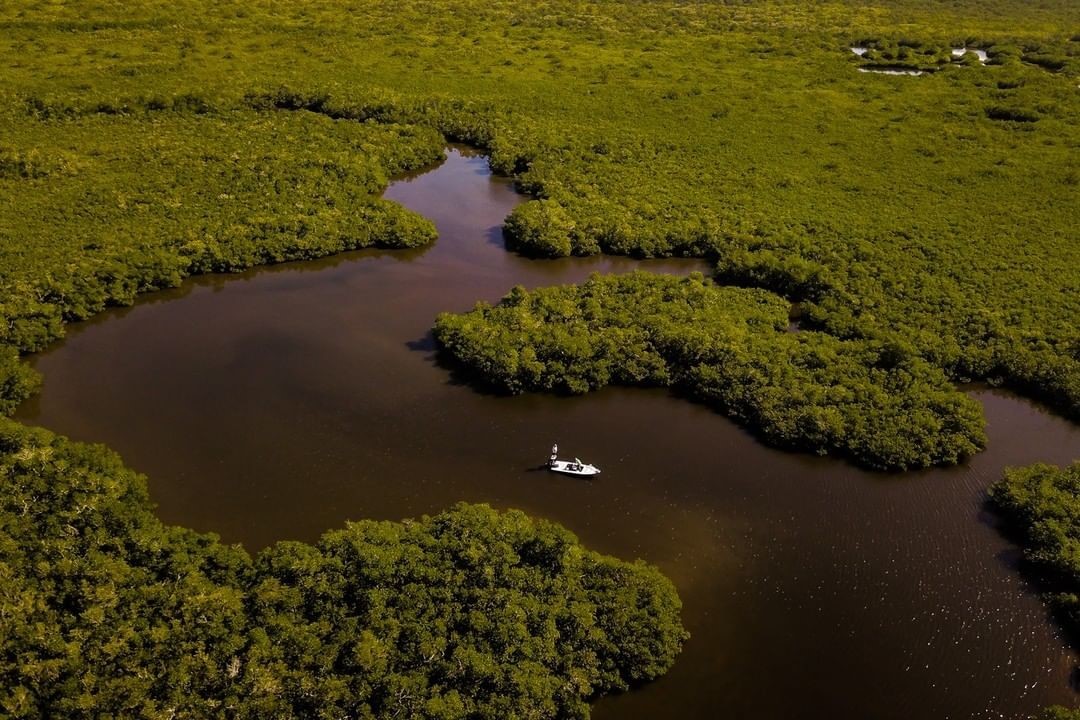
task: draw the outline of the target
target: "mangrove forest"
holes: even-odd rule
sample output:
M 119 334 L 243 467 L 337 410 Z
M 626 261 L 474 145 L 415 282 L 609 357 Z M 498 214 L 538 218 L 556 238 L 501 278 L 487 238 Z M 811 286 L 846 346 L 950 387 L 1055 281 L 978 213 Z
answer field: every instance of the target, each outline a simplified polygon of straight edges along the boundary
M 583 519 L 581 528 L 464 488 L 441 509 L 376 518 L 346 507 L 347 523 L 307 542 L 284 530 L 269 547 L 251 548 L 158 517 L 153 483 L 111 449 L 16 420 L 50 381 L 34 365 L 78 323 L 203 276 L 379 249 L 408 262 L 439 242 L 441 224 L 383 195 L 390 184 L 443 163 L 449 142 L 473 148 L 522 198 L 483 238 L 504 256 L 543 268 L 607 258 L 697 262 L 708 271 L 599 273 L 526 286 L 509 279 L 495 296 L 444 304 L 425 321 L 429 335 L 362 341 L 430 355 L 441 385 L 515 402 L 521 395 L 603 398 L 623 387 L 736 423 L 768 452 L 869 471 L 882 491 L 934 472 L 959 483 L 972 460 L 994 448 L 985 406 L 973 393 L 999 388 L 1066 423 L 1080 424 L 1080 4 L 1072 0 L 880 0 L 703 2 L 614 0 L 331 2 L 12 0 L 0 12 L 0 718 L 417 718 L 447 720 L 587 718 L 608 699 L 627 703 L 671 670 L 691 639 L 679 593 L 705 593 L 652 554 L 679 544 L 619 543 Z M 1000 468 L 1000 482 L 977 490 L 1024 556 L 1017 573 L 1080 649 L 1080 464 Z M 602 515 L 633 450 L 661 429 L 621 429 L 623 446 L 588 492 Z M 353 401 L 347 409 L 417 436 L 415 456 L 431 450 L 413 418 L 439 412 L 418 402 L 393 412 Z M 709 647 L 697 682 L 740 693 L 727 646 Z M 772 581 L 788 572 L 731 542 L 710 575 L 755 566 Z M 378 479 L 389 486 L 441 477 L 442 467 L 469 461 L 432 453 L 424 469 Z M 752 525 L 742 505 L 707 513 L 692 505 L 687 517 Z M 709 482 L 723 483 L 724 458 L 700 448 Z M 1034 704 L 1025 712 L 1062 720 L 1080 711 Z M 822 523 L 874 523 L 846 513 L 842 500 Z M 292 339 L 268 334 L 266 354 L 290 354 Z M 777 653 L 799 654 L 787 637 L 760 641 Z M 777 522 L 776 546 L 807 537 Z M 168 406 L 130 422 L 167 423 Z M 405 309 L 388 302 L 372 312 L 390 316 Z M 698 608 L 700 624 L 723 622 Z M 295 481 L 318 485 L 317 469 Z

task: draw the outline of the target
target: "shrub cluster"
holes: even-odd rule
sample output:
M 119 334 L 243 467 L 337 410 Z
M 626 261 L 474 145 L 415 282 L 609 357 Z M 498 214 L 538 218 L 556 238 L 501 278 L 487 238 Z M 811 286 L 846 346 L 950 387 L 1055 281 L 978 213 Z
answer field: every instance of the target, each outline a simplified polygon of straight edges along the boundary
M 497 390 L 513 393 L 530 390 L 581 393 L 610 384 L 676 387 L 722 410 L 776 445 L 821 453 L 838 452 L 876 469 L 903 469 L 957 462 L 982 448 L 985 441 L 980 406 L 951 385 L 944 374 L 900 344 L 867 340 L 843 340 L 815 331 L 788 332 L 788 302 L 766 291 L 717 286 L 700 275 L 678 278 L 638 272 L 621 276 L 594 276 L 583 285 L 546 288 L 530 292 L 518 287 L 494 307 L 482 303 L 469 313 L 439 315 L 434 333 L 444 352 L 474 377 Z
M 5 718 L 199 717 L 268 718 L 585 718 L 591 698 L 657 677 L 670 667 L 686 636 L 679 619 L 680 603 L 673 587 L 653 566 L 624 562 L 588 551 L 566 529 L 515 511 L 498 512 L 484 505 L 460 505 L 439 515 L 401 523 L 362 521 L 328 533 L 315 545 L 283 541 L 252 558 L 238 546 L 223 545 L 213 536 L 164 525 L 155 517 L 142 479 L 105 448 L 75 443 L 0 420 L 0 713 Z
M 1007 470 L 1004 477 L 992 486 L 990 496 L 994 505 L 1020 533 L 1026 547 L 1025 558 L 1054 591 L 1050 595 L 1051 601 L 1071 632 L 1080 634 L 1080 460 L 1064 468 L 1043 464 Z

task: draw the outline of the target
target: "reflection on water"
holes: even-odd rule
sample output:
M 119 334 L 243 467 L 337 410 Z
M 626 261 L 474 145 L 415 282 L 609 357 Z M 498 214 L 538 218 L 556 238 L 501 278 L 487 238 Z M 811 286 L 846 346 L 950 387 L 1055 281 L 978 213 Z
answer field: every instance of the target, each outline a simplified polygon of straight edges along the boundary
M 398 518 L 437 511 L 461 499 L 516 507 L 563 522 L 597 550 L 657 562 L 679 587 L 692 637 L 674 670 L 659 682 L 597 704 L 596 718 L 911 718 L 1017 718 L 1049 702 L 1073 702 L 1067 679 L 1075 660 L 1014 568 L 1016 555 L 981 507 L 985 489 L 1010 463 L 1067 462 L 1080 455 L 1080 428 L 998 391 L 977 391 L 989 418 L 990 449 L 963 467 L 905 475 L 873 475 L 832 460 L 767 449 L 720 415 L 660 391 L 610 389 L 584 397 L 495 397 L 459 385 L 434 360 L 429 330 L 437 311 L 469 309 L 477 299 L 495 300 L 516 283 L 532 286 L 578 281 L 594 271 L 623 272 L 643 265 L 667 273 L 703 268 L 691 260 L 644 264 L 616 257 L 530 261 L 503 250 L 499 225 L 520 198 L 505 181 L 490 177 L 484 159 L 454 150 L 439 169 L 392 186 L 386 195 L 437 221 L 441 238 L 428 250 L 360 253 L 231 276 L 201 278 L 71 329 L 68 339 L 35 359 L 46 378 L 43 394 L 20 409 L 20 417 L 81 439 L 106 442 L 149 477 L 162 517 L 259 548 L 280 538 L 311 540 L 351 518 Z M 566 455 L 585 457 L 605 470 L 597 481 L 584 481 L 535 470 L 556 440 Z

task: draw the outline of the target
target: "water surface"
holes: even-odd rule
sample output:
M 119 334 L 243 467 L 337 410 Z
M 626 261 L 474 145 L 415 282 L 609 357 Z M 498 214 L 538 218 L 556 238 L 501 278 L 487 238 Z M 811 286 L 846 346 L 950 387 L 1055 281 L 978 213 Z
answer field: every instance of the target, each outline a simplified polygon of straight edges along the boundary
M 951 53 L 954 58 L 962 58 L 969 52 L 975 53 L 980 63 L 985 65 L 988 60 L 988 52 L 982 49 L 966 47 L 960 48 L 952 48 Z
M 914 69 L 909 69 L 905 67 L 878 67 L 874 68 L 858 68 L 858 72 L 898 76 L 920 76 L 926 74 L 925 71 Z
M 398 518 L 436 512 L 461 499 L 517 508 L 561 521 L 594 548 L 628 558 L 639 556 L 659 565 L 678 585 L 692 637 L 672 672 L 656 684 L 597 704 L 596 718 L 919 719 L 1019 718 L 1049 702 L 1076 702 L 1068 683 L 1075 659 L 1016 570 L 1016 550 L 997 532 L 982 505 L 985 490 L 1006 465 L 1080 458 L 1080 429 L 1022 400 L 992 390 L 977 391 L 989 418 L 990 449 L 964 467 L 906 475 L 873 475 L 833 460 L 771 450 L 719 415 L 660 391 L 610 389 L 584 397 L 494 397 L 457 384 L 434 361 L 429 328 L 438 311 L 469 309 L 477 299 L 495 300 L 519 283 L 530 287 L 583 280 L 591 271 L 622 272 L 638 267 L 683 273 L 703 267 L 692 260 L 645 263 L 609 258 L 530 261 L 504 251 L 499 225 L 520 198 L 506 181 L 490 176 L 484 159 L 455 149 L 437 170 L 393 185 L 386 195 L 435 220 L 441 239 L 425 251 L 353 253 L 318 262 L 280 266 L 233 276 L 203 277 L 71 328 L 68 339 L 34 359 L 46 378 L 43 394 L 21 407 L 19 417 L 83 440 L 105 442 L 151 478 L 150 490 L 164 520 L 206 530 L 255 550 L 279 539 L 310 540 L 352 518 Z M 593 482 L 537 471 L 555 440 L 565 453 L 600 465 L 605 473 Z

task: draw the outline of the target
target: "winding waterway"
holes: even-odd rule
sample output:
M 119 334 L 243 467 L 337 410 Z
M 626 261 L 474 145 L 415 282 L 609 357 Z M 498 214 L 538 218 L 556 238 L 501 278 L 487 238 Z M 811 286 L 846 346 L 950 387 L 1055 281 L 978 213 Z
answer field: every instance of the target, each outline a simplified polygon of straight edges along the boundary
M 255 550 L 279 539 L 311 540 L 351 518 L 393 519 L 436 512 L 461 499 L 518 508 L 562 522 L 597 550 L 656 562 L 675 582 L 685 603 L 684 620 L 693 636 L 671 674 L 645 688 L 599 702 L 594 718 L 633 718 L 1019 718 L 1047 703 L 1076 703 L 1069 681 L 1077 659 L 1064 644 L 1040 601 L 1015 571 L 1017 554 L 983 509 L 984 491 L 1006 465 L 1080 458 L 1080 429 L 1018 398 L 992 390 L 975 391 L 989 419 L 990 449 L 963 467 L 906 475 L 874 475 L 833 460 L 771 450 L 719 415 L 661 391 L 610 389 L 583 397 L 494 397 L 460 385 L 435 363 L 429 328 L 439 310 L 466 310 L 478 299 L 495 300 L 516 284 L 534 286 L 579 281 L 591 273 L 645 269 L 683 273 L 704 267 L 693 261 L 638 262 L 616 258 L 527 261 L 502 248 L 500 222 L 520 199 L 507 181 L 492 177 L 483 158 L 455 148 L 436 170 L 392 184 L 385 195 L 436 221 L 441 238 L 425 251 L 352 253 L 318 262 L 278 266 L 238 275 L 202 277 L 70 328 L 68 338 L 33 360 L 46 377 L 43 393 L 20 408 L 18 417 L 79 439 L 108 443 L 149 478 L 163 520 L 213 532 Z M 595 482 L 559 477 L 536 469 L 553 443 L 605 469 Z

